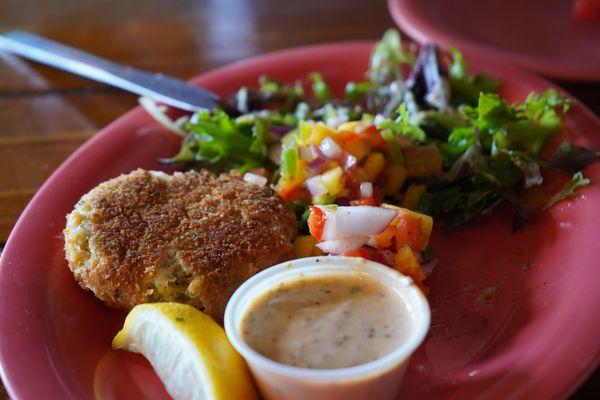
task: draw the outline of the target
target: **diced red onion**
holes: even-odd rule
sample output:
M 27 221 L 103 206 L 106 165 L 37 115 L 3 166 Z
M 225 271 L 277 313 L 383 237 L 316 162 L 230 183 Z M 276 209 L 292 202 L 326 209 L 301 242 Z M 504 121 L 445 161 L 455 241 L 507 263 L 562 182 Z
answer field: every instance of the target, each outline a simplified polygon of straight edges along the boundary
M 275 136 L 280 138 L 282 137 L 289 132 L 292 128 L 289 126 L 279 126 L 275 125 L 270 127 L 270 132 Z
M 317 175 L 306 180 L 305 183 L 306 186 L 312 196 L 319 196 L 326 193 L 327 189 L 325 185 L 321 175 Z
M 335 159 L 339 158 L 342 154 L 342 149 L 334 140 L 329 137 L 325 137 L 321 142 L 319 147 L 324 156 L 330 159 Z
M 311 146 L 312 150 L 316 156 L 316 158 L 309 162 L 307 164 L 308 169 L 313 173 L 319 173 L 323 167 L 324 167 L 328 160 L 317 146 Z
M 363 236 L 367 237 L 379 234 L 390 224 L 399 211 L 380 207 L 366 206 L 333 207 L 319 206 L 325 212 L 325 221 L 322 238 L 325 240 L 337 240 L 348 237 L 359 236 Z
M 348 197 L 337 197 L 335 201 L 336 205 L 341 206 L 350 206 L 350 201 L 352 200 Z
M 307 164 L 308 169 L 312 172 L 316 172 L 320 171 L 327 162 L 327 159 L 326 159 L 322 157 L 317 157 L 317 158 Z
M 421 265 L 421 269 L 422 268 L 424 272 L 426 277 L 429 277 L 433 271 L 437 263 L 437 258 L 435 258 L 430 261 L 426 263 Z
M 349 237 L 342 239 L 338 240 L 334 240 L 324 241 L 315 245 L 324 252 L 328 254 L 335 254 L 337 255 L 342 254 L 359 249 L 362 245 L 366 243 L 369 237 L 362 236 Z
M 260 175 L 254 174 L 249 172 L 245 174 L 244 173 L 243 179 L 245 182 L 258 185 L 261 186 L 265 186 L 268 182 L 267 178 L 264 177 Z
M 361 198 L 369 198 L 373 196 L 373 186 L 371 182 L 362 182 L 360 185 L 360 192 Z

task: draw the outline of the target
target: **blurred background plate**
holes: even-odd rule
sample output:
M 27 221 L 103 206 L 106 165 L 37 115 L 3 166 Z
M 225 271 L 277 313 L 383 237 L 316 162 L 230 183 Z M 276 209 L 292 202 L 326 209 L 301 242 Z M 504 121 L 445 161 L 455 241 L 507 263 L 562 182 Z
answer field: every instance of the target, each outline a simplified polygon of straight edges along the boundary
M 600 81 L 600 20 L 575 23 L 572 18 L 573 0 L 484 0 L 480 1 L 458 0 L 388 0 L 388 5 L 393 18 L 402 30 L 420 43 L 432 41 L 446 47 L 456 47 L 468 56 L 476 56 L 491 63 L 511 63 L 547 76 L 569 80 Z
M 449 235 L 437 230 L 431 242 L 441 260 L 431 278 L 432 329 L 412 361 L 401 393 L 404 399 L 502 399 L 563 398 L 573 391 L 598 363 L 600 320 L 600 270 L 597 266 L 600 211 L 600 164 L 595 164 L 585 172 L 594 181 L 575 198 L 557 205 L 515 235 L 510 232 L 510 210 L 500 209 L 491 216 L 481 218 Z M 148 363 L 139 356 L 110 350 L 111 339 L 123 321 L 124 313 L 110 309 L 79 287 L 68 270 L 64 257 L 62 234 L 66 215 L 82 195 L 100 182 L 139 167 L 158 169 L 157 158 L 172 155 L 179 147 L 179 138 L 161 128 L 138 107 L 101 131 L 72 155 L 45 183 L 22 214 L 0 258 L 0 370 L 10 393 L 17 399 L 64 398 L 93 399 L 96 394 L 106 399 L 165 399 L 167 394 Z M 192 81 L 221 95 L 229 95 L 243 85 L 254 85 L 261 73 L 289 82 L 319 70 L 335 90 L 341 90 L 347 81 L 362 79 L 373 43 L 355 42 L 300 48 L 266 55 L 209 72 Z M 515 69 L 472 59 L 473 72 L 484 70 L 501 79 L 500 94 L 509 101 L 523 100 L 530 91 L 553 87 L 549 82 Z M 600 120 L 578 102 L 568 113 L 566 125 L 573 132 L 577 143 L 596 149 L 600 147 Z

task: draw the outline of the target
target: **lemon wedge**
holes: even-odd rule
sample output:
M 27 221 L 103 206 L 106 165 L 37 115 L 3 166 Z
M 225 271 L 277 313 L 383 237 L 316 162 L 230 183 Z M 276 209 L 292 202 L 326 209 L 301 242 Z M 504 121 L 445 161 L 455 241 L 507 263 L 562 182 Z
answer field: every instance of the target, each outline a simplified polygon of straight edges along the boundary
M 142 354 L 148 359 L 169 393 L 175 399 L 214 400 L 223 399 L 258 399 L 252 379 L 244 361 L 229 342 L 223 329 L 208 316 L 191 306 L 177 303 L 155 303 L 138 305 L 131 310 L 126 319 L 122 330 L 117 333 L 111 346 L 116 349 L 125 349 Z

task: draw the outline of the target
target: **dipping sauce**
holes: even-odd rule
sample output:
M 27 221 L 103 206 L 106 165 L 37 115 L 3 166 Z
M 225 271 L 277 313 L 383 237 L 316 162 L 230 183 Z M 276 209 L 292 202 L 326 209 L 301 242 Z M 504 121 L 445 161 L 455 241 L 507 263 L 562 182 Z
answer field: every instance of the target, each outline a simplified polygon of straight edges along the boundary
M 351 367 L 369 362 L 391 353 L 403 343 L 413 330 L 411 317 L 406 305 L 400 296 L 368 275 L 358 273 L 354 275 L 327 275 L 301 278 L 280 284 L 260 297 L 251 304 L 241 323 L 241 333 L 243 340 L 255 350 L 270 359 L 293 366 L 315 369 L 331 369 Z

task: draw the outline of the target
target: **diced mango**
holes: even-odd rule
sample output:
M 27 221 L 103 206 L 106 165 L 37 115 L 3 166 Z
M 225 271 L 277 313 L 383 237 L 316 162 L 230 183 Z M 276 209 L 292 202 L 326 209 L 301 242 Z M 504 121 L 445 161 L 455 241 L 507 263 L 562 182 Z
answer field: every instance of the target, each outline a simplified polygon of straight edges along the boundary
M 388 145 L 386 141 L 383 137 L 380 132 L 373 123 L 363 123 L 360 132 L 363 138 L 367 140 L 371 146 L 376 148 L 383 149 L 387 149 Z
M 384 155 L 375 151 L 374 153 L 369 154 L 363 164 L 363 168 L 369 179 L 368 180 L 372 182 L 375 181 L 380 174 L 383 170 L 386 161 Z
M 298 129 L 298 136 L 294 139 L 292 139 L 291 135 L 284 137 L 286 140 L 297 140 L 299 138 L 301 142 L 307 142 L 315 130 L 313 125 L 315 124 L 304 121 L 300 121 Z
M 412 250 L 407 246 L 405 246 L 396 253 L 394 257 L 394 269 L 404 275 L 410 277 L 421 290 L 424 290 L 424 286 L 423 282 L 426 278 L 423 270 L 420 265 L 418 260 Z
M 413 147 L 407 148 L 403 150 L 405 165 L 407 171 L 408 177 L 425 178 L 431 177 L 441 173 L 442 167 L 442 159 L 438 147 L 434 145 L 427 145 L 429 146 Z
M 393 196 L 398 193 L 404 184 L 406 180 L 407 176 L 407 172 L 406 168 L 400 165 L 392 164 L 386 168 L 387 178 L 385 184 L 385 191 L 387 196 Z
M 294 258 L 299 258 L 310 257 L 313 253 L 315 246 L 316 241 L 314 237 L 307 235 L 302 235 L 304 236 L 299 236 L 295 238 L 294 245 Z
M 340 167 L 338 167 L 329 170 L 322 174 L 324 184 L 327 189 L 328 193 L 334 196 L 341 192 L 344 187 L 342 179 L 342 175 L 343 171 Z
M 390 225 L 382 232 L 375 236 L 373 241 L 376 249 L 382 249 L 389 248 L 392 244 L 392 239 L 395 237 L 396 227 Z
M 412 210 L 416 209 L 418 206 L 421 198 L 426 189 L 426 185 L 420 184 L 412 184 L 407 188 L 402 207 Z
M 366 157 L 371 151 L 371 148 L 367 141 L 358 137 L 352 139 L 347 141 L 343 144 L 343 148 L 348 152 L 354 156 L 359 161 Z
M 421 235 L 418 247 L 416 250 L 421 251 L 425 250 L 428 246 L 432 231 L 433 227 L 433 218 L 427 215 L 423 214 L 404 208 L 385 203 L 383 203 L 380 207 L 398 210 L 399 212 L 398 216 L 392 221 L 391 225 L 397 225 L 403 219 L 412 218 L 418 220 L 420 224 L 420 233 Z
M 313 130 L 311 134 L 308 139 L 308 142 L 313 145 L 319 145 L 324 138 L 328 136 L 333 136 L 336 132 L 323 123 L 320 122 L 315 125 Z
M 356 132 L 358 127 L 361 122 L 362 121 L 349 121 L 351 122 L 346 122 L 342 124 L 338 127 L 338 131 Z

